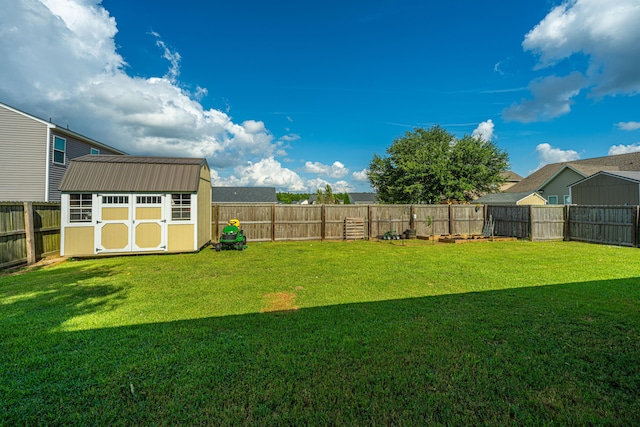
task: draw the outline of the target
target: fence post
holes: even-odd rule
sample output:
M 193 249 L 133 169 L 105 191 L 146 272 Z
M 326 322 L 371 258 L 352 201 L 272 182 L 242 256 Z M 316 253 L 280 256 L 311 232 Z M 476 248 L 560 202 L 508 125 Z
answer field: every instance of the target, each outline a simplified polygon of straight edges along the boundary
M 275 229 L 275 216 L 276 206 L 277 205 L 273 204 L 271 206 L 271 241 L 274 242 L 275 242 L 275 234 L 276 236 Z
M 326 205 L 322 203 L 321 208 L 321 231 L 320 229 L 321 235 L 321 241 L 325 241 L 326 229 Z
M 634 210 L 633 211 L 633 217 L 632 224 L 633 222 L 632 228 L 633 226 L 632 233 L 633 247 L 637 248 L 639 245 L 638 238 L 639 216 L 640 218 L 639 212 L 640 206 L 636 206 Z
M 35 232 L 34 230 L 33 211 L 33 207 L 32 202 L 24 202 L 24 214 L 25 232 L 26 240 L 27 262 L 29 264 L 34 264 L 36 261 Z
M 449 235 L 453 235 L 453 231 L 454 227 L 453 226 L 453 205 L 451 204 L 449 204 L 448 214 L 449 218 L 449 228 L 448 233 Z
M 570 229 L 569 218 L 570 218 L 569 213 L 570 209 L 570 205 L 565 205 L 564 208 L 563 218 L 564 220 L 564 240 L 566 241 L 570 241 L 570 232 L 569 234 Z
M 533 205 L 529 205 L 529 212 L 528 217 L 529 215 L 528 222 L 528 233 L 529 239 L 532 243 L 534 241 L 533 230 L 533 215 L 534 217 L 533 210 Z
M 368 227 L 368 238 L 371 239 L 373 234 L 373 220 L 372 211 L 373 209 L 371 204 L 367 205 Z

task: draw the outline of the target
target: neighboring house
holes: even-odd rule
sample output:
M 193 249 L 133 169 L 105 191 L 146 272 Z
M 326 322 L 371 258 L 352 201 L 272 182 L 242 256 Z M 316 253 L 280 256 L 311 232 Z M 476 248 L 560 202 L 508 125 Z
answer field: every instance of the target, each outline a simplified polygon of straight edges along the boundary
M 570 188 L 571 199 L 574 204 L 585 205 L 640 205 L 640 171 L 600 171 L 571 185 Z
M 505 192 L 501 193 L 494 193 L 483 196 L 473 201 L 473 203 L 492 205 L 546 205 L 546 199 L 535 192 L 523 192 L 519 193 Z
M 206 159 L 93 155 L 89 155 L 72 160 L 59 187 L 62 193 L 61 210 L 61 256 L 91 256 L 107 254 L 184 252 L 196 251 L 211 241 L 211 191 L 210 172 Z
M 601 171 L 640 171 L 640 152 L 632 153 L 551 164 L 544 166 L 510 188 L 505 192 L 537 192 L 545 198 L 548 204 L 568 204 L 573 203 L 569 189 L 570 185 Z
M 502 174 L 505 180 L 500 189 L 500 191 L 505 191 L 510 188 L 514 185 L 519 182 L 523 179 L 523 177 L 516 173 L 512 171 L 507 171 Z
M 361 192 L 363 193 L 348 193 L 350 204 L 378 204 L 377 197 L 377 193 Z
M 60 201 L 59 185 L 71 159 L 89 154 L 126 155 L 124 152 L 6 105 L 0 102 L 0 201 Z
M 276 187 L 212 187 L 212 203 L 277 203 Z

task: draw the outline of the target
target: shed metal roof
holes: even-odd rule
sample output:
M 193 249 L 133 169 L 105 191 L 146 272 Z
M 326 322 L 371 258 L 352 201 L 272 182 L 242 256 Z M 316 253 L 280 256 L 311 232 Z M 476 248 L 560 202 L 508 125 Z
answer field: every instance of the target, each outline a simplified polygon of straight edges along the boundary
M 60 185 L 60 190 L 66 192 L 197 192 L 200 178 L 200 170 L 202 166 L 207 164 L 204 158 L 145 157 L 136 156 L 88 155 L 71 160 Z
M 584 182 L 588 181 L 597 176 L 602 175 L 606 175 L 638 183 L 640 183 L 640 171 L 600 171 L 570 185 L 570 187 L 573 187 Z

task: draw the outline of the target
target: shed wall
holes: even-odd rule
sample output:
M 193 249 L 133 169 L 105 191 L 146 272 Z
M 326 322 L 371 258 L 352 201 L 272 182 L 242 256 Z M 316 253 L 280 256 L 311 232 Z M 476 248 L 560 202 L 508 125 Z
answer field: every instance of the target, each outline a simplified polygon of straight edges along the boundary
M 197 224 L 198 224 L 197 249 L 202 247 L 211 241 L 211 200 L 212 196 L 210 172 L 209 167 L 203 166 L 200 171 L 200 178 L 198 192 L 198 215 Z
M 572 187 L 572 203 L 582 205 L 636 205 L 640 204 L 640 188 L 638 183 L 624 179 L 604 174 L 599 174 Z

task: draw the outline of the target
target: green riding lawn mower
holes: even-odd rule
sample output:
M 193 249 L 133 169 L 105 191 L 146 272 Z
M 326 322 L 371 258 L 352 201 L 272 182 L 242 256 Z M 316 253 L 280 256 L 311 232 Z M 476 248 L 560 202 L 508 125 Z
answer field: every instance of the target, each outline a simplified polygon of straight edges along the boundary
M 244 230 L 240 229 L 240 223 L 238 219 L 230 219 L 225 227 L 223 228 L 222 233 L 218 242 L 213 245 L 214 249 L 218 252 L 222 250 L 236 250 L 241 251 L 247 248 L 247 241 Z

